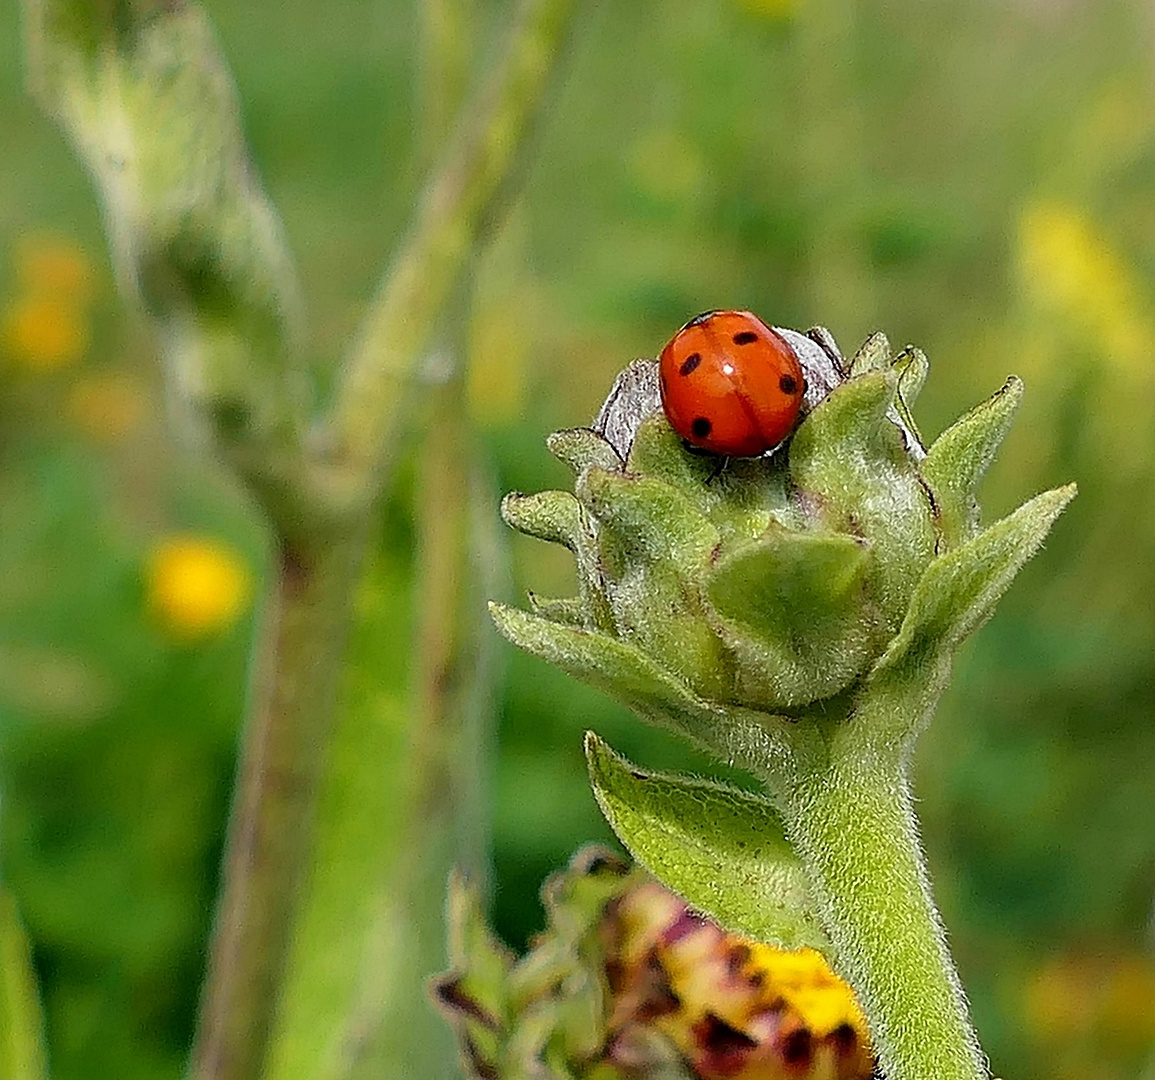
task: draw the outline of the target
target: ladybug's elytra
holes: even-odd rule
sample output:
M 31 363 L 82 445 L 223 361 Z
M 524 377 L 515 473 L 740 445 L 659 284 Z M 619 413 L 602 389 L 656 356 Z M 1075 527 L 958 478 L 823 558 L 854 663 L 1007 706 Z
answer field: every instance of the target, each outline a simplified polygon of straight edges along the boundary
M 659 370 L 662 405 L 671 427 L 691 445 L 723 456 L 755 457 L 779 445 L 797 423 L 805 387 L 800 361 L 787 341 L 749 311 L 709 311 L 689 321 L 661 351 Z

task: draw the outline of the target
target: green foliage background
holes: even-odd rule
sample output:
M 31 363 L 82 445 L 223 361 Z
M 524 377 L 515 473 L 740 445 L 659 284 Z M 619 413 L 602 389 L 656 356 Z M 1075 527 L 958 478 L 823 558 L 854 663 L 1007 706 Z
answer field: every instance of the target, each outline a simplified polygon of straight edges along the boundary
M 469 400 L 500 490 L 566 486 L 564 470 L 541 446 L 546 431 L 589 421 L 617 370 L 636 355 L 652 355 L 687 317 L 711 307 L 749 307 L 781 326 L 828 325 L 848 351 L 875 328 L 924 348 L 933 365 L 918 417 L 929 436 L 1015 371 L 1028 383 L 1024 409 L 984 489 L 991 519 L 1040 489 L 1075 478 L 1081 497 L 966 655 L 917 761 L 916 789 L 938 895 L 987 1050 L 1004 1077 L 1134 1077 L 1155 1038 L 1155 978 L 1150 961 L 1155 834 L 1155 23 L 1139 0 L 851 3 L 847 0 L 640 0 L 592 4 L 523 193 L 478 273 Z M 79 364 L 37 375 L 0 351 L 0 872 L 22 907 L 44 987 L 54 1076 L 159 1080 L 181 1074 L 210 917 L 254 617 L 198 644 L 173 642 L 145 611 L 142 570 L 149 548 L 168 533 L 193 531 L 234 544 L 259 580 L 267 558 L 261 524 L 224 476 L 167 435 L 146 339 L 116 299 L 90 185 L 63 139 L 22 93 L 17 4 L 0 3 L 0 311 L 17 293 L 15 246 L 45 231 L 72 237 L 96 264 L 91 346 Z M 384 255 L 403 227 L 428 156 L 418 139 L 413 0 L 287 0 L 273 8 L 207 0 L 241 93 L 252 150 L 300 259 L 317 351 L 333 352 L 351 334 Z M 569 679 L 502 645 L 493 826 L 497 924 L 517 944 L 538 926 L 537 885 L 584 840 L 609 837 L 586 783 L 580 735 L 588 726 L 649 767 L 712 768 Z M 382 512 L 383 552 L 372 579 L 393 608 L 377 643 L 358 641 L 361 673 L 379 652 L 380 712 L 334 754 L 381 753 L 384 783 L 409 690 L 416 414 L 400 482 Z M 108 373 L 131 375 L 148 403 L 139 421 L 119 437 L 96 439 L 76 427 L 67 405 L 78 381 Z M 352 883 L 371 875 L 367 846 L 390 843 L 391 798 L 358 794 L 321 812 L 349 816 L 333 875 Z M 508 535 L 509 600 L 522 588 L 563 595 L 571 572 L 563 553 Z M 480 4 L 479 69 L 507 3 Z

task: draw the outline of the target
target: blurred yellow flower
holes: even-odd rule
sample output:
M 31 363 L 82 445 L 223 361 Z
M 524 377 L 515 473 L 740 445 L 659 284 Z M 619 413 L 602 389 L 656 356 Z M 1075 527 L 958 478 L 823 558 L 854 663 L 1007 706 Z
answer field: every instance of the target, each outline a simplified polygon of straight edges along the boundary
M 1149 957 L 1135 954 L 1110 955 L 1064 955 L 1053 958 L 1035 972 L 1024 988 L 1023 1009 L 1027 1029 L 1041 1042 L 1065 1044 L 1071 1053 L 1083 1052 L 1093 1059 L 1096 1047 L 1108 1045 L 1117 1050 L 1138 1053 L 1155 1041 L 1155 963 Z
M 102 440 L 113 440 L 131 431 L 140 421 L 147 403 L 147 395 L 137 381 L 124 373 L 110 372 L 78 378 L 69 391 L 65 408 L 69 420 L 88 436 Z
M 1028 206 L 1020 218 L 1018 238 L 1018 264 L 1023 283 L 1029 298 L 1051 317 L 1062 321 L 1075 334 L 1088 335 L 1091 348 L 1125 368 L 1146 370 L 1155 336 L 1140 282 L 1125 259 L 1119 255 L 1083 209 L 1059 202 L 1045 201 Z
M 8 307 L 0 321 L 0 347 L 18 365 L 37 372 L 50 371 L 76 362 L 84 355 L 89 343 L 89 328 L 86 313 L 70 301 L 53 296 L 29 294 L 18 297 Z
M 90 301 L 93 288 L 93 266 L 84 251 L 70 238 L 48 233 L 34 233 L 23 236 L 16 247 L 15 260 L 18 278 L 23 293 L 27 295 L 50 296 L 82 305 Z
M 179 535 L 167 538 L 158 544 L 148 556 L 145 575 L 149 607 L 172 636 L 181 639 L 196 639 L 224 630 L 235 624 L 248 605 L 252 586 L 250 572 L 240 557 L 233 549 L 214 539 L 190 535 Z

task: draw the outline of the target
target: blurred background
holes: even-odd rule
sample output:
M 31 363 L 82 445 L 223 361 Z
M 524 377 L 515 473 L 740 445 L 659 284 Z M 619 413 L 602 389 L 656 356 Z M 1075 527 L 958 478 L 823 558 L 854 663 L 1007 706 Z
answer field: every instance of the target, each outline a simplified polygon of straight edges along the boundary
M 1025 408 L 984 488 L 987 514 L 996 517 L 1038 490 L 1076 479 L 1081 495 L 966 654 L 917 757 L 915 787 L 937 894 L 986 1048 L 1003 1077 L 1138 1078 L 1155 1042 L 1155 12 L 1143 0 L 634 0 L 591 4 L 519 198 L 478 268 L 469 335 L 467 404 L 493 500 L 504 490 L 567 486 L 566 472 L 543 448 L 547 431 L 589 422 L 619 367 L 657 350 L 688 317 L 711 307 L 749 307 L 780 326 L 827 325 L 848 352 L 875 328 L 925 349 L 933 368 L 916 413 L 928 438 L 1016 372 L 1027 381 Z M 90 183 L 64 139 L 24 95 L 17 4 L 0 2 L 0 869 L 27 922 L 44 996 L 55 1077 L 177 1078 L 192 1028 L 268 552 L 263 523 L 228 475 L 171 435 L 150 340 L 117 296 Z M 253 153 L 301 264 L 315 353 L 334 357 L 350 338 L 388 252 L 403 231 L 430 152 L 420 139 L 415 0 L 284 0 L 273 9 L 231 0 L 206 0 L 239 88 Z M 584 840 L 610 840 L 585 779 L 579 736 L 590 726 L 647 766 L 713 769 L 603 697 L 488 637 L 495 758 L 489 788 L 497 927 L 518 948 L 542 923 L 537 886 Z M 327 861 L 313 902 L 321 907 L 377 874 L 398 795 L 389 778 L 414 690 L 416 475 L 431 438 L 418 414 L 384 512 L 369 586 L 381 613 L 356 639 L 362 705 L 336 739 L 322 816 Z M 572 589 L 568 554 L 494 528 L 489 570 L 504 598 Z M 475 68 L 483 69 L 510 4 L 477 0 Z M 307 1075 L 308 1046 L 281 1049 L 285 1075 Z M 325 1010 L 323 973 L 298 994 L 298 1007 Z

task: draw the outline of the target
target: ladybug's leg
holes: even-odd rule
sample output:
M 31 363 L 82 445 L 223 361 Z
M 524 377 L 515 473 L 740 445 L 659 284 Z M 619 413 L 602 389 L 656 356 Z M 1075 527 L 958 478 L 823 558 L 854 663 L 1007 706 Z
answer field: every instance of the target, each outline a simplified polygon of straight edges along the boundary
M 715 466 L 706 481 L 707 487 L 728 468 L 730 457 L 717 454 L 712 451 L 696 446 L 683 437 L 682 444 L 685 451 L 695 456 L 704 457 L 711 457 L 716 459 Z
M 727 469 L 731 460 L 730 456 L 719 456 L 718 461 L 710 475 L 705 482 L 707 486 L 710 486 L 714 480 L 721 476 Z

